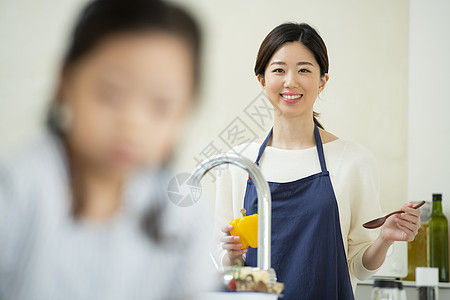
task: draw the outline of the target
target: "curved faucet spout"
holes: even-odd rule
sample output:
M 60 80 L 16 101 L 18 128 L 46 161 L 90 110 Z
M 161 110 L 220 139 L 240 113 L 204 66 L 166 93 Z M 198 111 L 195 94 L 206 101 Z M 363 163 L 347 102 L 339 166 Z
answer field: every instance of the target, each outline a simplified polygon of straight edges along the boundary
M 246 170 L 250 175 L 254 182 L 258 198 L 258 238 L 257 261 L 257 267 L 265 270 L 269 270 L 271 266 L 271 195 L 268 183 L 264 178 L 258 166 L 248 159 L 242 156 L 237 154 L 224 153 L 222 154 L 216 155 L 209 159 L 207 159 L 200 163 L 192 173 L 192 179 L 199 182 L 204 175 L 211 169 L 222 164 L 233 164 Z

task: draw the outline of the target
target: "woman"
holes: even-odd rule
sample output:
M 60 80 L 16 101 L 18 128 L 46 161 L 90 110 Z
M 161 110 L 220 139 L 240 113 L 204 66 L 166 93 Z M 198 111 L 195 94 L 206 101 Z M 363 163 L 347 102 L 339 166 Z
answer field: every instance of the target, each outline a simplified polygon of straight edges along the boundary
M 0 163 L 0 299 L 185 299 L 210 286 L 208 259 L 200 216 L 166 203 L 166 170 L 176 139 L 193 104 L 198 81 L 200 34 L 195 21 L 184 11 L 172 5 L 153 0 L 97 0 L 88 4 L 79 18 L 62 66 L 60 82 L 50 112 L 47 132 L 29 147 Z
M 324 89 L 329 78 L 327 49 L 322 39 L 312 27 L 306 24 L 285 23 L 277 27 L 270 32 L 261 44 L 256 61 L 255 74 L 274 109 L 274 124 L 266 138 L 257 142 L 239 146 L 235 150 L 255 161 L 268 181 L 272 196 L 272 265 L 276 272 L 278 280 L 285 283 L 284 299 L 352 299 L 357 279 L 362 280 L 374 274 L 383 262 L 388 248 L 395 241 L 412 241 L 419 228 L 419 212 L 406 205 L 402 207 L 403 214 L 390 217 L 380 231 L 368 231 L 361 226 L 364 222 L 380 215 L 378 179 L 376 164 L 372 155 L 358 144 L 340 139 L 324 129 L 318 121 L 313 107 L 317 97 Z M 256 249 L 240 249 L 239 237 L 230 236 L 231 225 L 224 225 L 233 219 L 239 217 L 239 211 L 243 206 L 249 214 L 257 213 L 257 197 L 253 181 L 243 171 L 230 167 L 230 171 L 221 175 L 218 179 L 216 211 L 216 222 L 225 234 L 221 239 L 220 261 L 225 265 L 231 265 L 238 259 L 250 266 L 256 266 Z

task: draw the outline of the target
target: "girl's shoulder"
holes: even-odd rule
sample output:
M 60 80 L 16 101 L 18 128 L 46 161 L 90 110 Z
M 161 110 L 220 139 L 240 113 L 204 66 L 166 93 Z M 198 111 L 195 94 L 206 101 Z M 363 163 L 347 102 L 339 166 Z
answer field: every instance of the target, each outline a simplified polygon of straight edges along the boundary
M 4 157 L 0 158 L 0 192 L 9 196 L 15 200 L 22 199 L 32 199 L 38 197 L 39 191 L 54 186 L 56 187 L 62 184 L 66 178 L 66 171 L 65 156 L 57 138 L 50 133 L 46 132 L 41 134 L 27 145 L 16 151 Z M 37 193 L 33 197 L 29 197 L 28 193 Z
M 27 144 L 15 151 L 0 158 L 0 168 L 4 171 L 17 175 L 21 174 L 25 177 L 28 173 L 33 175 L 34 171 L 45 173 L 46 170 L 50 170 L 54 165 L 60 165 L 65 163 L 65 157 L 63 147 L 58 137 L 49 132 L 46 131 L 41 133 Z

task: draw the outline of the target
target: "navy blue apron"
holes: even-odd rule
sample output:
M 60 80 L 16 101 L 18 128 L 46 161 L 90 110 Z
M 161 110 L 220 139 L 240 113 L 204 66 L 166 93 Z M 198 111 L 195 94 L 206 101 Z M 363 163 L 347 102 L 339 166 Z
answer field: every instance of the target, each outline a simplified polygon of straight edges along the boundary
M 290 182 L 268 182 L 272 194 L 271 266 L 275 269 L 278 281 L 285 283 L 284 299 L 327 300 L 337 299 L 341 300 L 354 299 L 341 232 L 339 215 L 337 203 L 325 161 L 322 143 L 318 127 L 315 125 L 314 134 L 321 168 L 321 172 L 313 175 Z M 249 215 L 257 213 L 257 195 L 253 181 L 248 178 L 244 202 L 244 207 Z M 248 248 L 245 265 L 257 267 L 257 249 Z M 273 127 L 261 146 L 255 163 L 259 166 L 259 161 L 272 134 Z

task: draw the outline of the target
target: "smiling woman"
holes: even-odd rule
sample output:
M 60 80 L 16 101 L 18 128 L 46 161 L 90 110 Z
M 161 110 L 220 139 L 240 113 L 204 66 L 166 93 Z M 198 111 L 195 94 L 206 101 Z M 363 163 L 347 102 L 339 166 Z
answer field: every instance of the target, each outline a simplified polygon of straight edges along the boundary
M 403 214 L 389 217 L 380 232 L 366 230 L 362 226 L 363 222 L 380 216 L 378 172 L 374 156 L 359 144 L 341 139 L 324 129 L 313 110 L 314 104 L 328 82 L 328 56 L 325 44 L 317 31 L 307 24 L 285 23 L 272 30 L 262 42 L 256 61 L 255 74 L 274 109 L 274 124 L 266 137 L 257 142 L 240 145 L 232 150 L 255 161 L 268 181 L 272 197 L 272 265 L 276 272 L 278 280 L 285 283 L 284 298 L 289 299 L 346 299 L 353 299 L 356 282 L 370 277 L 383 263 L 387 250 L 394 240 L 411 241 L 418 232 L 420 212 L 406 205 L 401 208 Z M 216 214 L 216 227 L 223 229 L 217 249 L 219 260 L 225 265 L 233 264 L 237 259 L 248 266 L 256 266 L 256 248 L 241 249 L 242 245 L 231 233 L 233 227 L 225 224 L 239 216 L 239 211 L 243 206 L 249 215 L 257 212 L 257 195 L 254 182 L 239 170 L 231 167 L 219 175 L 217 185 Z
M 298 51 L 304 51 L 308 60 L 295 62 L 295 66 L 309 66 L 309 68 L 316 67 L 315 71 L 319 72 L 321 78 L 326 80 L 322 88 L 319 92 L 323 90 L 325 84 L 328 79 L 328 74 L 329 64 L 327 50 L 325 44 L 316 31 L 304 23 L 302 32 L 298 36 L 298 31 L 293 27 L 286 29 L 287 26 L 275 28 L 272 32 L 273 34 L 267 35 L 263 41 L 258 52 L 254 72 L 260 82 L 263 80 L 268 65 L 273 68 L 272 65 L 281 65 L 285 67 L 287 66 L 286 62 L 281 61 L 273 57 L 274 53 L 285 43 L 294 43 L 294 41 L 301 41 L 302 50 Z M 322 125 L 317 120 L 318 113 L 313 114 L 314 121 L 319 127 L 323 129 Z M 307 73 L 311 71 L 306 68 L 302 68 L 296 71 Z M 282 69 L 276 69 L 272 72 L 286 72 Z M 283 34 L 280 33 L 284 30 Z

